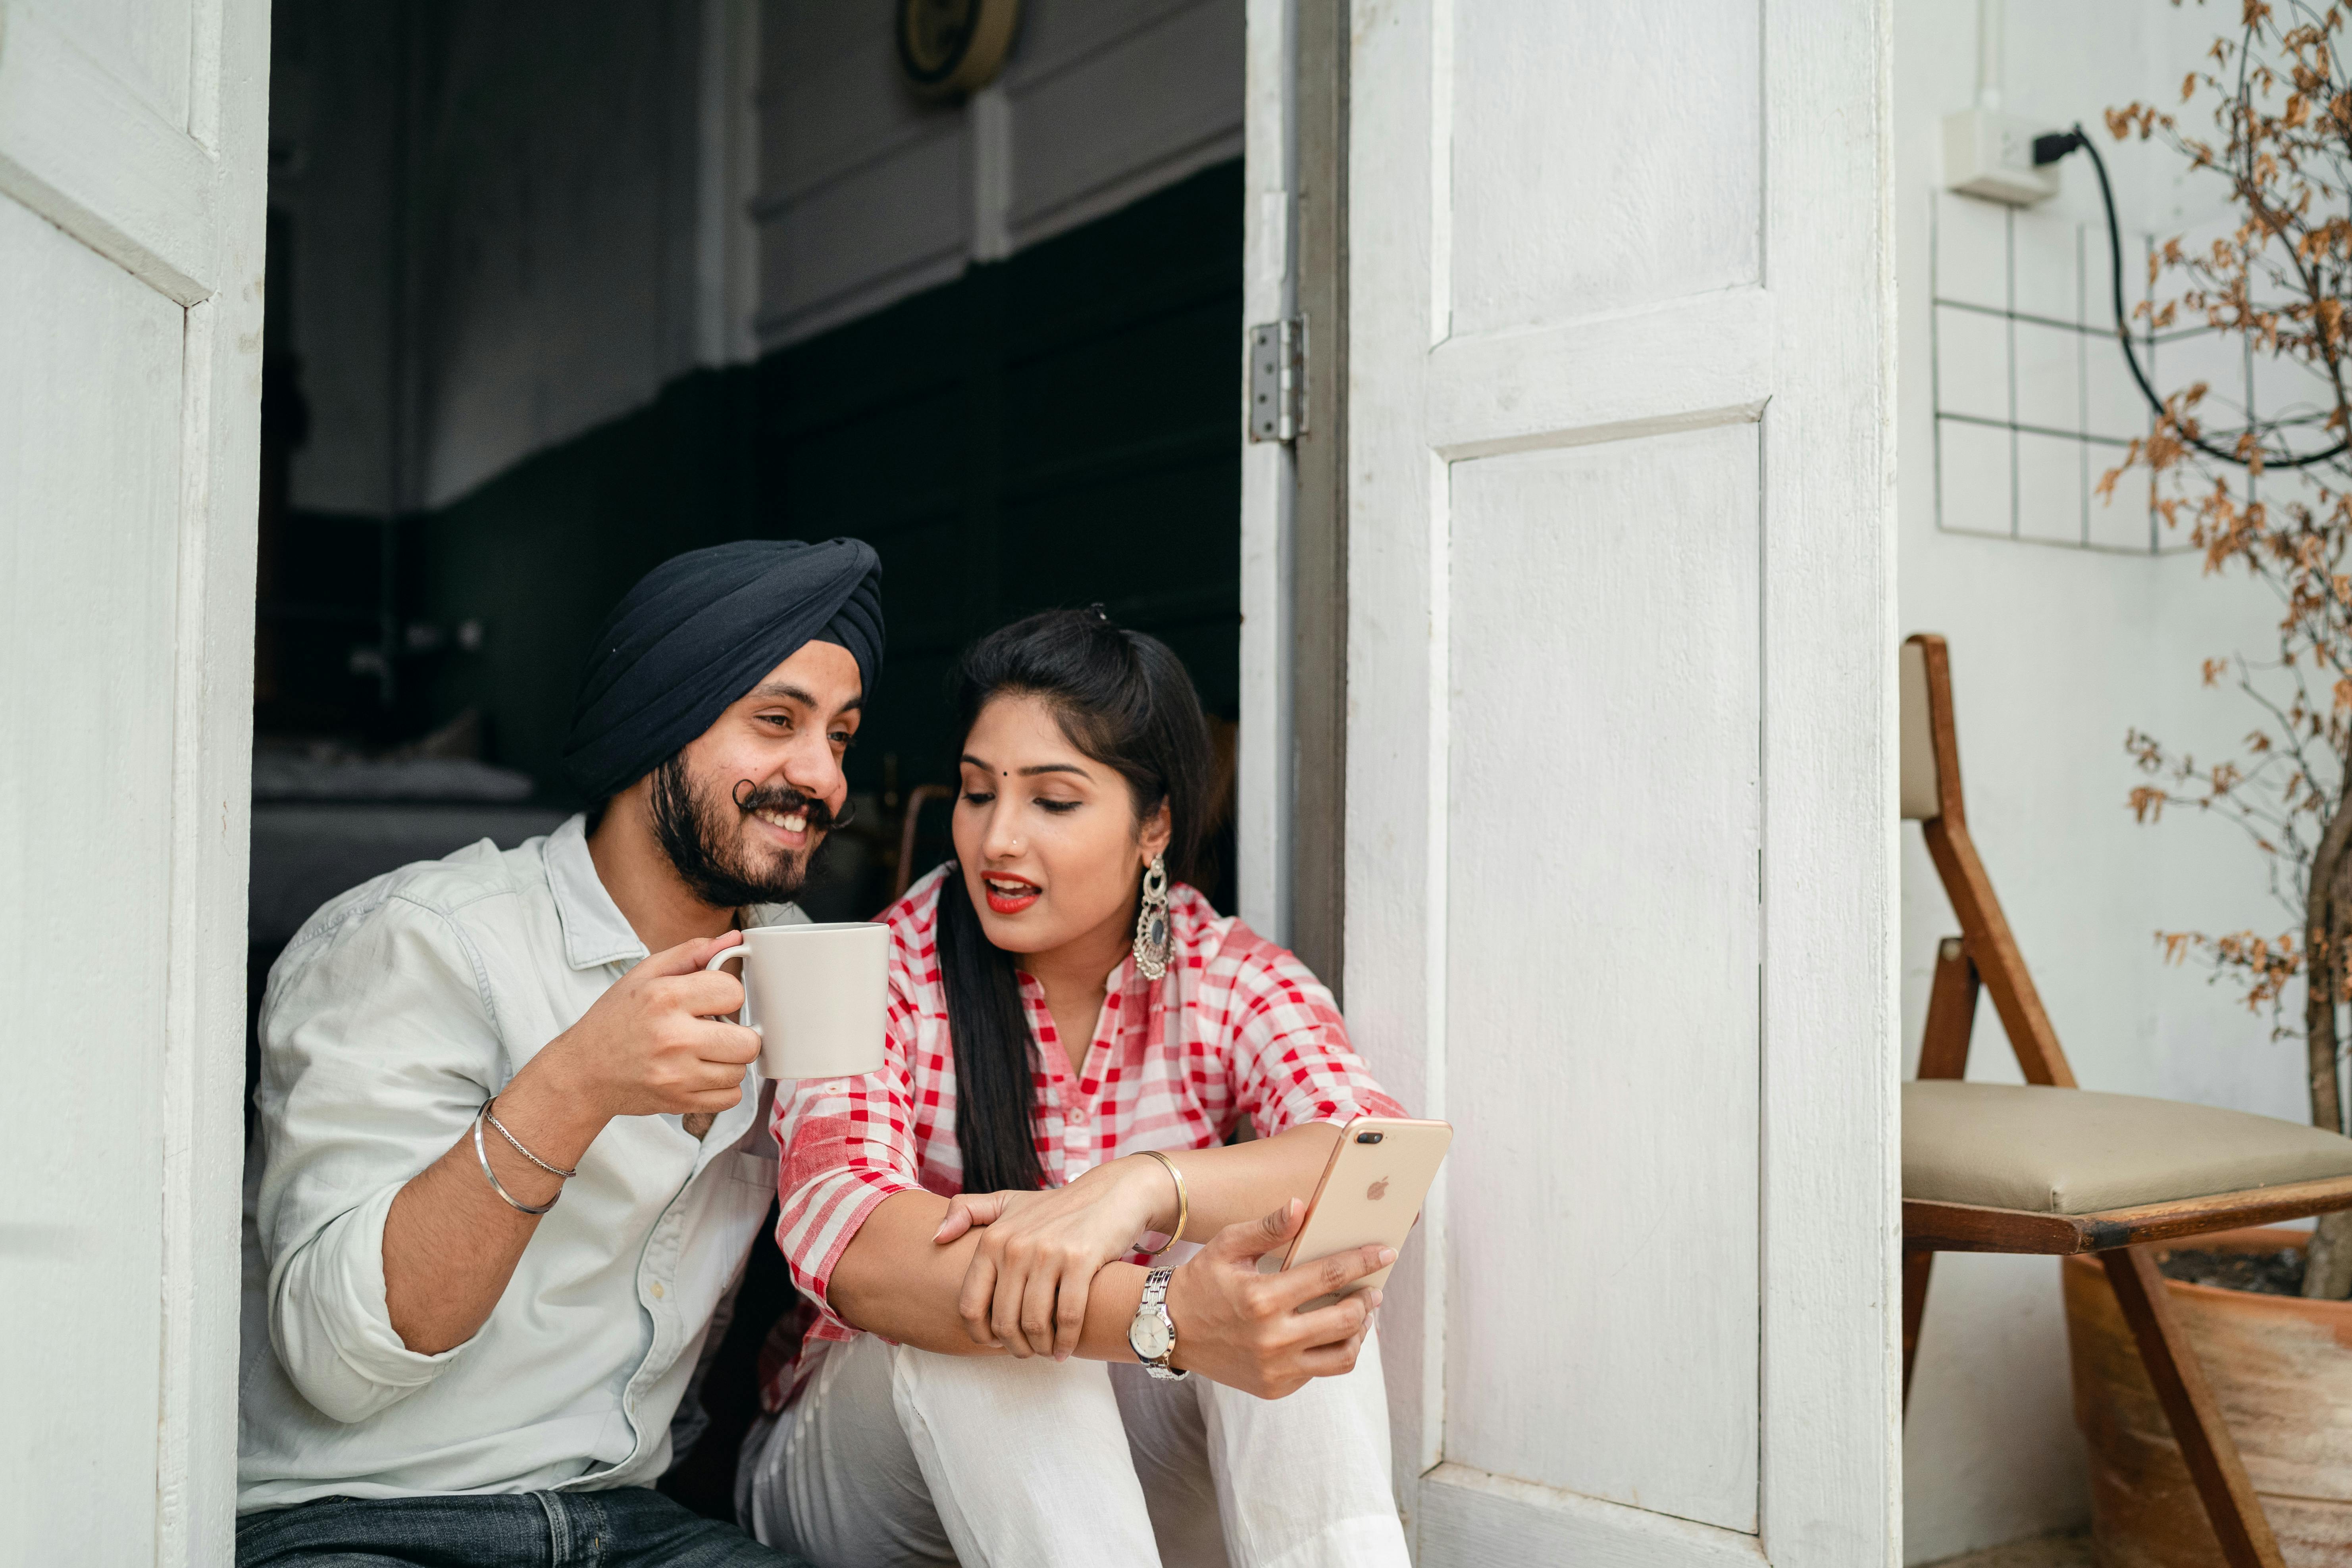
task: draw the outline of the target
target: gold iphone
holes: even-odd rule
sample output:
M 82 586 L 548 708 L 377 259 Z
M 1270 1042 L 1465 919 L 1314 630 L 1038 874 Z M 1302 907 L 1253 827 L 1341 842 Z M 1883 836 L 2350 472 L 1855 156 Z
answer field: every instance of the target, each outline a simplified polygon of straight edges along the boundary
M 1307 1215 L 1286 1250 L 1260 1258 L 1259 1272 L 1269 1273 L 1370 1244 L 1402 1249 L 1450 1145 L 1453 1128 L 1444 1121 L 1360 1117 L 1344 1127 L 1310 1199 Z M 1345 1290 L 1307 1303 L 1301 1310 L 1314 1310 L 1357 1290 L 1384 1284 L 1391 1271 L 1385 1268 L 1349 1285 Z

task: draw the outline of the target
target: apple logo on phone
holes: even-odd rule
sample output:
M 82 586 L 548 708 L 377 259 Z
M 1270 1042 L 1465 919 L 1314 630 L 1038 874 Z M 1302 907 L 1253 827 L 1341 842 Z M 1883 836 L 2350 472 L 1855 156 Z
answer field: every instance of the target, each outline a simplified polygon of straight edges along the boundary
M 1384 1197 L 1389 1183 L 1389 1177 L 1382 1176 L 1369 1186 L 1366 1194 L 1368 1201 L 1378 1201 Z

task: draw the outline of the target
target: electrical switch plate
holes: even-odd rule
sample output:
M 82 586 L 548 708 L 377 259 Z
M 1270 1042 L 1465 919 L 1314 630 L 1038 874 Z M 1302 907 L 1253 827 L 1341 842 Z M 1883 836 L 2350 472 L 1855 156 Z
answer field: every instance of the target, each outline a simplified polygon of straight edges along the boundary
M 1963 194 L 2015 205 L 2032 205 L 2058 195 L 2060 184 L 2057 165 L 2034 166 L 2033 140 L 2052 128 L 2041 122 L 1989 110 L 1973 109 L 1946 117 L 1943 122 L 1946 187 Z

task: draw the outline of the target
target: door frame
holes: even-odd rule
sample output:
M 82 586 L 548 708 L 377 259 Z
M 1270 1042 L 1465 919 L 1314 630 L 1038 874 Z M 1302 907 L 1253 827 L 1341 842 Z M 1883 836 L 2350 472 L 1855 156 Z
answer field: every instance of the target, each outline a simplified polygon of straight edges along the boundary
M 1242 504 L 1242 708 L 1237 807 L 1239 912 L 1260 931 L 1289 946 L 1344 1001 L 1347 689 L 1347 237 L 1349 0 L 1244 0 L 1247 39 L 1244 315 L 1238 405 L 1244 447 Z M 1248 440 L 1247 329 L 1287 319 L 1303 324 L 1301 426 L 1290 442 Z

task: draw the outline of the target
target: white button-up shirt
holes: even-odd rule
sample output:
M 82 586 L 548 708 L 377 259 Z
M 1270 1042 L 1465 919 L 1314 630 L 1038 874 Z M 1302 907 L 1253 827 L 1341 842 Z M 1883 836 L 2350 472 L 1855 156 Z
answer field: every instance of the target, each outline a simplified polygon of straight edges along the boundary
M 488 842 L 375 879 L 314 914 L 273 968 L 260 1016 L 263 1069 L 258 1102 L 265 1163 L 248 1238 L 240 1391 L 239 1511 L 341 1495 L 367 1498 L 649 1485 L 670 1463 L 670 1426 L 711 1326 L 778 1185 L 776 1149 L 756 1118 L 760 1081 L 747 1070 L 743 1099 L 696 1141 L 673 1115 L 615 1119 L 600 1133 L 531 1238 L 491 1316 L 468 1342 L 437 1355 L 411 1352 L 391 1326 L 381 1250 L 385 1216 L 398 1190 L 468 1132 L 478 1108 L 647 952 L 599 880 L 577 816 L 546 837 L 501 853 Z M 805 920 L 789 904 L 746 910 L 747 924 Z

